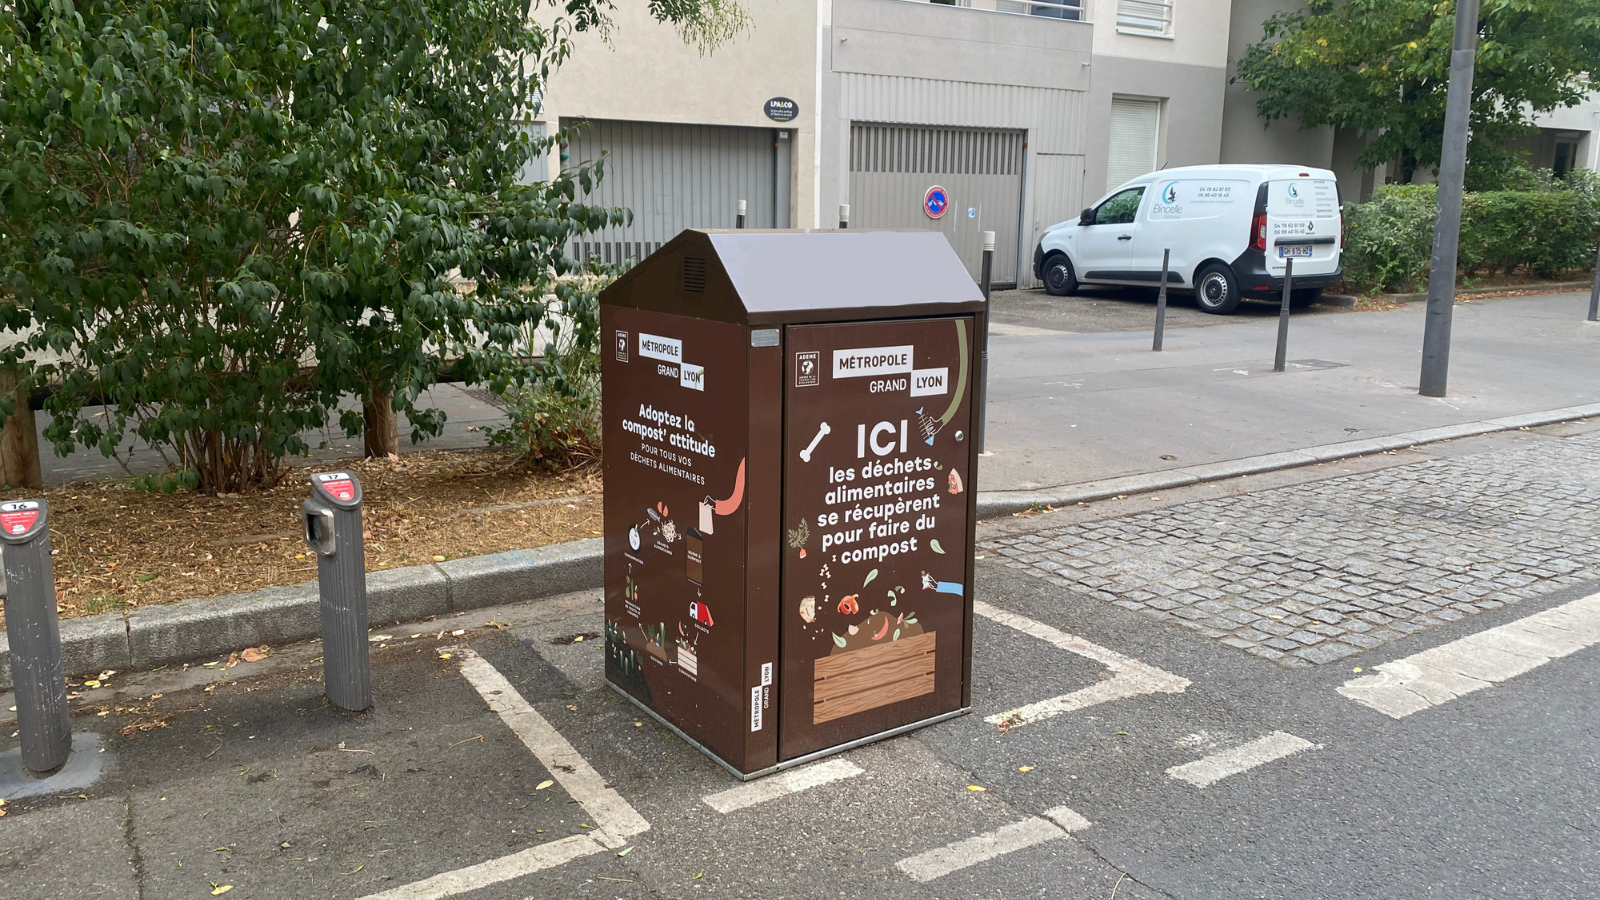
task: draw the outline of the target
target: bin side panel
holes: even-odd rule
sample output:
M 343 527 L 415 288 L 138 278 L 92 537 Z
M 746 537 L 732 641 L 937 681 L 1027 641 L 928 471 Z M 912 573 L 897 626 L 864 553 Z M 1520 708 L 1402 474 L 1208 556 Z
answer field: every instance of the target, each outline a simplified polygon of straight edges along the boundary
M 732 765 L 743 767 L 747 698 L 745 684 L 746 479 L 749 391 L 743 326 L 607 306 L 601 309 L 604 470 L 606 676 Z
M 747 485 L 748 525 L 746 683 L 750 707 L 746 745 L 747 772 L 769 767 L 777 762 L 780 604 L 781 591 L 782 527 L 783 386 L 784 356 L 781 346 L 749 348 L 750 392 L 749 476 Z
M 779 759 L 789 759 L 961 708 L 968 647 L 966 613 L 971 554 L 969 519 L 972 396 L 977 365 L 972 316 L 786 327 L 783 589 Z

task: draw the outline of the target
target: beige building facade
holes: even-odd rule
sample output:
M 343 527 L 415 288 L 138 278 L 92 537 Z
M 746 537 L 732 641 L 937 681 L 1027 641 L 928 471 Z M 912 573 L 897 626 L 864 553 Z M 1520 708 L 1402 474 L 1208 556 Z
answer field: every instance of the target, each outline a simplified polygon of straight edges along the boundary
M 602 233 L 578 251 L 613 259 L 638 258 L 685 227 L 734 227 L 738 200 L 745 200 L 747 227 L 836 228 L 841 208 L 848 207 L 852 227 L 921 227 L 941 229 L 975 272 L 984 230 L 997 232 L 996 282 L 1032 283 L 1030 256 L 1043 228 L 1075 215 L 1121 180 L 1156 168 L 1218 162 L 1227 58 L 1228 3 L 1221 0 L 748 0 L 753 28 L 704 57 L 634 4 L 620 4 L 609 40 L 581 34 L 573 58 L 552 77 L 544 101 L 545 128 L 580 126 L 550 168 L 605 157 L 606 175 L 592 202 L 633 209 L 634 224 Z M 925 199 L 942 213 L 931 217 Z

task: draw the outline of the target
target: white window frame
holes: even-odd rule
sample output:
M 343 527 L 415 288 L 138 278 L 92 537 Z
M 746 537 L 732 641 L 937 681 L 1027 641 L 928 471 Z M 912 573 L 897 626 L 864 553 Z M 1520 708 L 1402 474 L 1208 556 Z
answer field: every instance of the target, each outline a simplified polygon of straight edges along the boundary
M 1172 39 L 1173 35 L 1173 10 L 1174 0 L 1116 0 L 1116 31 L 1120 34 Z

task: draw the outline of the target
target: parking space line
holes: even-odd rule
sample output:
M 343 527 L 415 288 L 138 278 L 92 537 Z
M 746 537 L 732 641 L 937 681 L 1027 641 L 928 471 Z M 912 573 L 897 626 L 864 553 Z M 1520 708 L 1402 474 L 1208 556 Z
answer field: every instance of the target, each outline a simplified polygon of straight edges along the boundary
M 470 648 L 460 647 L 452 651 L 461 659 L 460 672 L 477 690 L 487 704 L 523 742 L 568 794 L 581 805 L 594 821 L 597 832 L 595 837 L 604 847 L 620 848 L 628 838 L 648 830 L 650 826 L 593 768 L 554 727 L 550 725 L 494 667 Z
M 704 802 L 719 813 L 725 814 L 812 788 L 860 775 L 864 770 L 850 761 L 833 759 L 778 774 L 703 797 Z
M 1600 592 L 1376 667 L 1376 674 L 1353 679 L 1337 689 L 1340 694 L 1397 719 L 1499 683 L 1600 642 Z
M 1299 753 L 1314 746 L 1311 742 L 1284 732 L 1273 732 L 1248 743 L 1209 755 L 1198 760 L 1169 768 L 1165 771 L 1169 777 L 1187 782 L 1202 789 L 1224 779 L 1269 762 Z
M 360 900 L 439 900 L 557 866 L 578 858 L 606 851 L 606 847 L 588 835 L 576 835 L 529 848 L 517 853 L 429 878 L 366 897 Z
M 974 613 L 1047 642 L 1061 649 L 1102 664 L 1113 672 L 1112 678 L 1076 691 L 986 717 L 984 721 L 1006 728 L 1015 727 L 1114 700 L 1130 698 L 1159 692 L 1183 693 L 1190 684 L 1189 680 L 1092 643 L 1082 638 L 980 601 L 974 601 Z
M 1044 843 L 1065 838 L 1071 833 L 1091 826 L 1087 820 L 1067 807 L 1058 807 L 1045 812 L 1043 816 L 1032 817 L 901 860 L 896 865 L 905 874 L 917 882 L 928 882 L 988 860 Z

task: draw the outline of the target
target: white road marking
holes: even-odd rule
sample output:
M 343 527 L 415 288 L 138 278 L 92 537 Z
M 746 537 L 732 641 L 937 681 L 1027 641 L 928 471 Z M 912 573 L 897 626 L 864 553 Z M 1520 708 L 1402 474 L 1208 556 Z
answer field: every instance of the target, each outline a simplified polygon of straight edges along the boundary
M 764 779 L 705 796 L 702 801 L 718 812 L 725 814 L 812 788 L 860 775 L 865 770 L 846 760 L 834 759 L 770 776 Z
M 447 650 L 461 660 L 461 671 L 488 705 L 523 742 L 541 763 L 593 820 L 594 833 L 558 839 L 513 854 L 401 886 L 360 900 L 439 900 L 557 866 L 577 858 L 626 846 L 628 838 L 648 830 L 650 825 L 584 760 L 564 737 L 545 720 L 493 666 L 468 647 L 452 647 Z
M 457 648 L 453 652 L 461 658 L 461 672 L 478 691 L 488 705 L 512 729 L 572 798 L 578 801 L 593 819 L 597 830 L 595 838 L 607 847 L 620 848 L 628 838 L 648 830 L 650 826 L 593 768 L 555 728 L 551 726 L 491 664 L 469 648 Z
M 361 900 L 440 900 L 563 864 L 577 858 L 603 852 L 608 849 L 588 835 L 576 835 L 532 847 L 514 854 L 436 876 L 366 897 Z
M 1034 326 L 1018 325 L 991 321 L 988 326 L 991 335 L 1012 336 L 1030 336 L 1068 334 L 1075 334 L 1075 332 L 1065 331 L 1059 329 L 1043 328 Z
M 1102 664 L 1112 671 L 1114 677 L 1077 691 L 1027 705 L 986 717 L 985 722 L 1010 728 L 1110 701 L 1135 697 L 1160 692 L 1182 694 L 1190 684 L 1189 680 L 1092 643 L 1084 639 L 980 601 L 974 601 L 974 613 L 1047 642 L 1059 648 Z
M 1376 673 L 1347 681 L 1337 692 L 1397 719 L 1509 679 L 1600 642 L 1600 592 L 1376 667 Z
M 1212 754 L 1192 762 L 1172 767 L 1166 770 L 1167 776 L 1186 782 L 1203 789 L 1217 782 L 1260 765 L 1298 753 L 1313 747 L 1312 742 L 1284 732 L 1274 732 L 1243 745 Z
M 1021 821 L 901 860 L 896 865 L 903 873 L 918 882 L 928 882 L 984 861 L 1051 841 L 1066 838 L 1070 833 L 1091 826 L 1088 821 L 1067 807 L 1058 807 L 1045 812 L 1042 817 L 1030 817 Z

